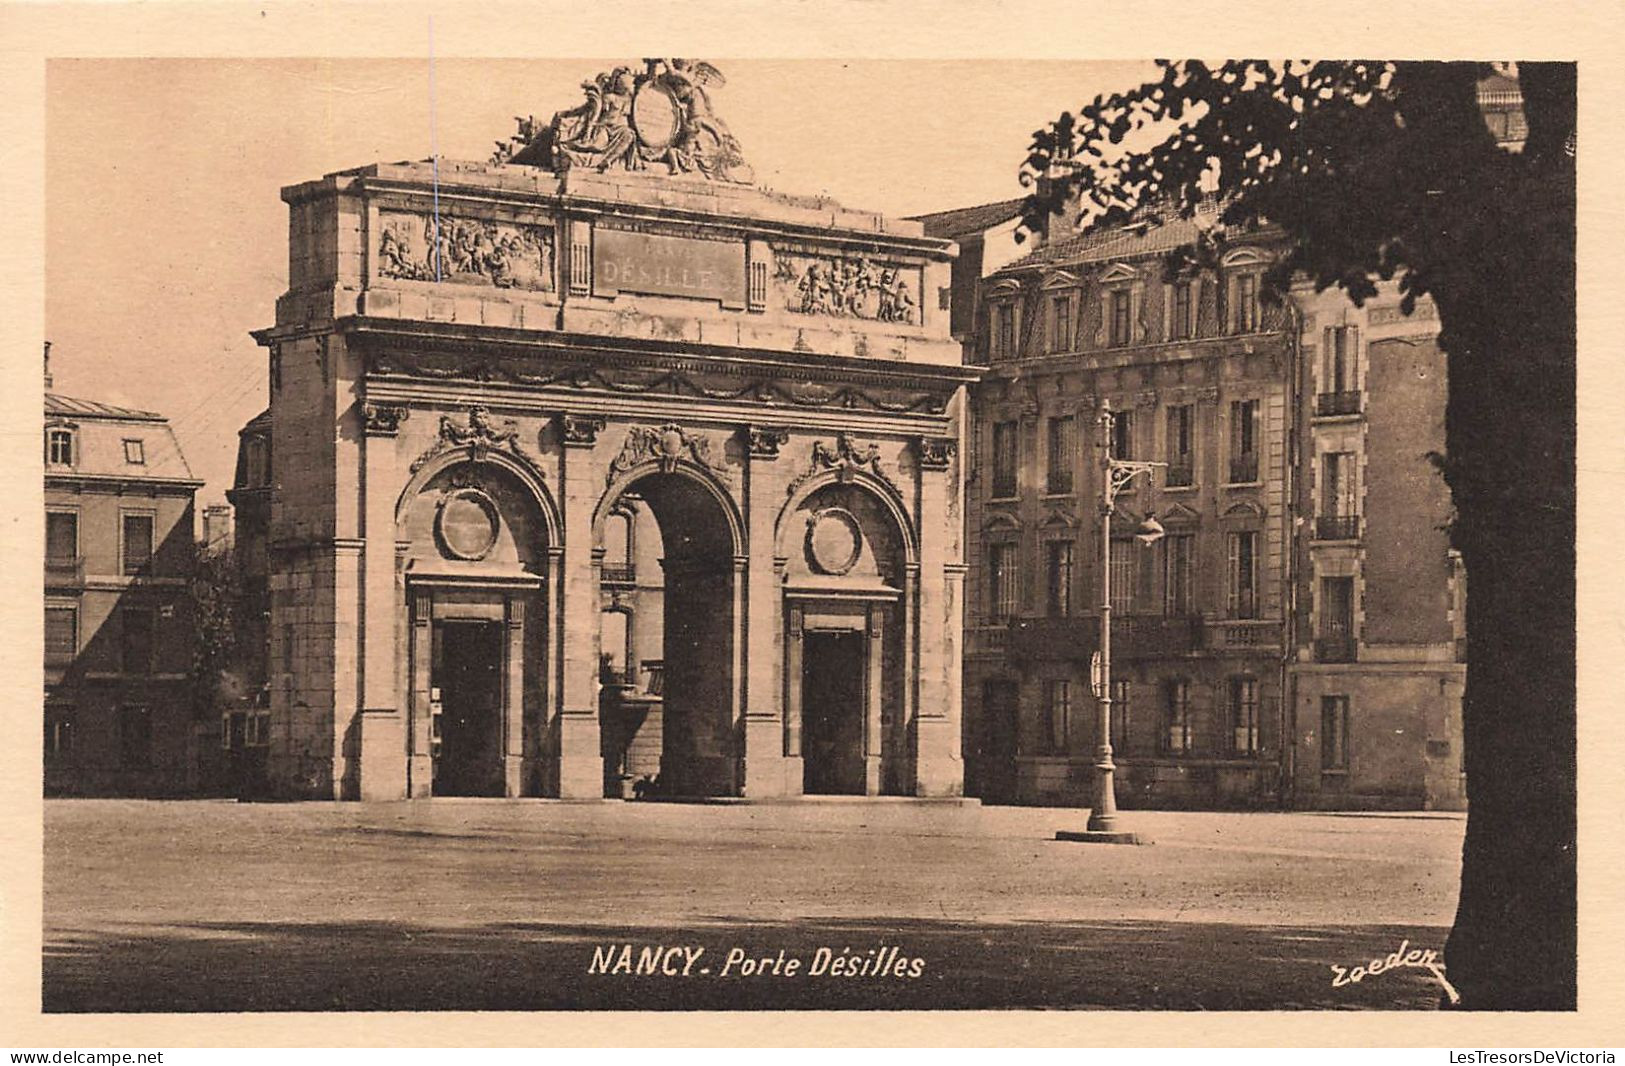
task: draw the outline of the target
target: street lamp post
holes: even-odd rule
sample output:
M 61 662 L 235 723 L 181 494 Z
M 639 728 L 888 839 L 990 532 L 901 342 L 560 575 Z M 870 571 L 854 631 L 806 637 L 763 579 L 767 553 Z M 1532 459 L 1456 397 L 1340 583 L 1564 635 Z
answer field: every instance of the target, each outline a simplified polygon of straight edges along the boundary
M 1139 843 L 1135 834 L 1118 832 L 1114 777 L 1115 769 L 1111 739 L 1112 696 L 1111 691 L 1111 525 L 1117 495 L 1142 474 L 1148 474 L 1167 463 L 1121 459 L 1112 457 L 1112 438 L 1116 418 L 1107 402 L 1103 402 L 1097 420 L 1101 491 L 1099 510 L 1101 525 L 1100 587 L 1101 591 L 1098 667 L 1091 670 L 1092 689 L 1099 708 L 1094 802 L 1084 833 L 1061 831 L 1056 834 L 1061 840 Z M 1135 539 L 1146 546 L 1163 537 L 1164 530 L 1155 518 L 1148 516 L 1136 530 Z

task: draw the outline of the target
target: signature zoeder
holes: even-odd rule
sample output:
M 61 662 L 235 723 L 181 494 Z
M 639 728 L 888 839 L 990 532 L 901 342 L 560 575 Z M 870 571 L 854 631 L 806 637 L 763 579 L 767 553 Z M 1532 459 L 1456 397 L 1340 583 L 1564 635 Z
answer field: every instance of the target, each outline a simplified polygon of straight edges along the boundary
M 1419 967 L 1429 970 L 1441 984 L 1453 1005 L 1460 1002 L 1459 994 L 1446 977 L 1439 961 L 1437 952 L 1431 949 L 1409 949 L 1409 941 L 1405 938 L 1394 952 L 1351 969 L 1331 963 L 1330 967 L 1334 972 L 1332 987 L 1344 987 L 1361 982 L 1364 978 L 1406 967 Z

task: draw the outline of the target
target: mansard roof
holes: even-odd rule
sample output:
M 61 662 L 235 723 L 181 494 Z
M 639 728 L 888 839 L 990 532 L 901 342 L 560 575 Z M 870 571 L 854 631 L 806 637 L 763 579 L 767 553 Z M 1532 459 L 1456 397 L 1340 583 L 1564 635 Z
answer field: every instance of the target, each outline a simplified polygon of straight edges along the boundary
M 1012 199 L 908 217 L 923 224 L 927 236 L 957 240 L 967 236 L 977 234 L 1020 217 L 1025 196 Z
M 74 398 L 47 392 L 44 396 L 44 413 L 47 417 L 100 418 L 136 421 L 164 421 L 163 416 L 154 412 L 116 406 L 97 401 Z
M 1128 260 L 1167 253 L 1195 243 L 1202 234 L 1218 224 L 1220 205 L 1214 200 L 1201 205 L 1194 217 L 1185 220 L 1170 210 L 1142 209 L 1127 223 L 1109 226 L 1091 226 L 1075 234 L 1050 241 L 1002 268 L 999 274 L 1039 267 L 1096 264 L 1116 260 Z M 1279 238 L 1279 230 L 1268 226 L 1248 236 L 1264 241 Z M 1237 243 L 1233 233 L 1230 242 Z
M 143 481 L 155 480 L 198 484 L 166 418 L 158 413 L 47 393 L 44 398 L 44 414 L 46 423 L 71 426 L 75 432 L 74 463 L 70 466 L 46 465 L 47 478 L 72 477 L 118 478 Z M 139 462 L 131 462 L 127 441 L 139 441 Z

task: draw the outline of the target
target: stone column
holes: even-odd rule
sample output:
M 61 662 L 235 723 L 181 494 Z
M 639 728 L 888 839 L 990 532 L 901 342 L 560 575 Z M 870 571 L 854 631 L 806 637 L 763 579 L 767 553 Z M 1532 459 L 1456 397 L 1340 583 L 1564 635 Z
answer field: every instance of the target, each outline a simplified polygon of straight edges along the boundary
M 525 601 L 522 593 L 514 593 L 507 596 L 505 616 L 505 669 L 503 686 L 504 746 L 504 795 L 510 798 L 520 796 L 523 790 L 524 736 L 523 726 L 525 663 L 524 635 Z
M 410 637 L 411 698 L 409 732 L 408 793 L 413 799 L 432 796 L 432 721 L 430 704 L 432 680 L 433 596 L 419 591 L 412 598 L 412 611 Z
M 919 649 L 917 660 L 919 699 L 914 726 L 914 793 L 918 796 L 959 795 L 963 791 L 963 769 L 955 726 L 959 717 L 957 709 L 949 706 L 947 633 L 952 629 L 957 634 L 957 620 L 949 617 L 947 609 L 947 563 L 959 561 L 949 559 L 950 534 L 947 529 L 949 492 L 947 471 L 957 446 L 951 438 L 922 438 L 916 443 L 919 460 L 918 529 L 920 571 L 918 581 L 919 622 L 914 631 L 918 635 Z
M 544 592 L 547 597 L 546 627 L 544 631 L 543 672 L 542 684 L 544 705 L 541 712 L 539 733 L 534 742 L 532 753 L 534 778 L 538 781 L 539 795 L 559 796 L 559 740 L 562 718 L 562 703 L 564 600 L 564 549 L 562 544 L 549 545 L 547 552 L 547 578 Z
M 779 449 L 789 436 L 784 430 L 748 426 L 743 430 L 748 458 L 745 474 L 745 499 L 749 554 L 743 576 L 746 593 L 744 674 L 743 783 L 746 797 L 762 797 L 801 793 L 800 760 L 789 761 L 786 756 L 799 756 L 799 720 L 796 725 L 795 749 L 791 748 L 788 724 L 783 713 L 785 692 L 781 663 L 783 621 L 778 570 L 775 563 L 775 521 L 783 497 L 780 479 L 773 476 Z
M 787 782 L 790 794 L 802 794 L 804 785 L 800 774 L 802 770 L 802 676 L 804 645 L 803 610 L 799 605 L 791 604 L 787 610 L 787 634 L 785 640 L 785 678 L 784 749 Z
M 564 545 L 560 617 L 555 628 L 562 650 L 560 709 L 557 735 L 558 789 L 560 798 L 603 798 L 604 772 L 598 713 L 599 569 L 592 555 L 592 517 L 602 489 L 591 455 L 604 419 L 565 413 L 559 416 L 558 425 L 563 451 L 563 477 Z
M 885 608 L 877 604 L 870 607 L 868 613 L 866 664 L 866 683 L 864 701 L 864 739 L 865 795 L 878 795 L 881 791 L 884 738 L 882 723 L 885 683 L 884 658 Z
M 363 800 L 403 799 L 407 794 L 407 759 L 406 726 L 398 690 L 395 543 L 395 501 L 399 487 L 395 466 L 395 440 L 399 425 L 408 416 L 405 407 L 367 402 L 362 405 L 364 444 L 362 595 L 363 613 L 362 719 L 360 723 L 359 797 Z

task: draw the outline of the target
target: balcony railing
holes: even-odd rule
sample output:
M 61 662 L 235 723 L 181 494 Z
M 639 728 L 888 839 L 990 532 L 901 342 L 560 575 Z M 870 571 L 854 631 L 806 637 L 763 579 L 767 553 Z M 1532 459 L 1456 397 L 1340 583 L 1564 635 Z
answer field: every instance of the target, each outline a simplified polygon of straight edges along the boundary
M 630 585 L 635 583 L 636 576 L 634 564 L 606 564 L 601 567 L 601 584 Z
M 1315 658 L 1318 663 L 1346 663 L 1356 661 L 1356 642 L 1352 637 L 1335 636 L 1331 637 L 1319 637 L 1314 643 Z
M 1165 477 L 1165 487 L 1188 487 L 1194 484 L 1194 469 L 1192 464 L 1188 461 L 1181 463 L 1170 463 L 1166 470 Z
M 75 585 L 82 584 L 84 579 L 84 557 L 71 557 L 45 558 L 45 580 L 47 585 Z
M 1259 468 L 1258 457 L 1255 453 L 1235 456 L 1231 458 L 1229 466 L 1229 482 L 1233 484 L 1250 483 L 1257 481 Z
M 1359 414 L 1361 410 L 1361 392 L 1356 391 L 1346 391 L 1324 392 L 1317 395 L 1316 414 L 1325 417 L 1342 416 Z
M 1218 647 L 1239 648 L 1278 647 L 1281 639 L 1281 626 L 1279 622 L 1266 621 L 1219 621 L 1209 624 L 1210 644 Z
M 1034 660 L 1089 661 L 1099 644 L 1099 617 L 1091 614 L 1065 618 L 1019 618 L 1010 623 L 1008 650 L 1012 658 Z M 1125 661 L 1186 654 L 1201 648 L 1202 630 L 1200 616 L 1113 615 L 1112 648 L 1114 658 Z
M 1359 515 L 1322 515 L 1316 517 L 1315 534 L 1317 540 L 1356 540 L 1359 536 Z

